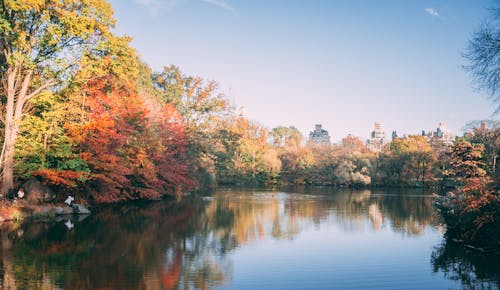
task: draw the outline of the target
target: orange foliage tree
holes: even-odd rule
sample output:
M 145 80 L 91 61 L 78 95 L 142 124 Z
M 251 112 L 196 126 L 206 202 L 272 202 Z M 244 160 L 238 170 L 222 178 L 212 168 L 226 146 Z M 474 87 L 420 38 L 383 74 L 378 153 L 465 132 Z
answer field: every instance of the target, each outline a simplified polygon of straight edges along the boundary
M 482 155 L 485 148 L 481 145 L 475 145 L 465 140 L 458 140 L 449 153 L 450 157 L 450 168 L 447 174 L 456 179 L 462 185 L 458 190 L 449 193 L 445 196 L 438 198 L 435 204 L 437 211 L 447 227 L 447 236 L 484 247 L 500 248 L 500 198 L 499 193 L 491 179 L 486 173 L 484 168 L 485 164 L 482 160 Z
M 120 82 L 108 76 L 88 83 L 85 88 L 87 96 L 85 111 L 86 115 L 86 121 L 72 128 L 71 135 L 77 143 L 82 157 L 87 163 L 92 173 L 91 180 L 87 183 L 91 198 L 96 202 L 112 202 L 139 199 L 156 199 L 166 194 L 174 194 L 185 188 L 189 188 L 194 184 L 188 177 L 188 168 L 185 159 L 185 141 L 183 127 L 179 113 L 171 106 L 166 106 L 162 111 L 162 115 L 150 114 L 146 108 L 144 101 L 136 92 L 134 87 L 126 82 Z

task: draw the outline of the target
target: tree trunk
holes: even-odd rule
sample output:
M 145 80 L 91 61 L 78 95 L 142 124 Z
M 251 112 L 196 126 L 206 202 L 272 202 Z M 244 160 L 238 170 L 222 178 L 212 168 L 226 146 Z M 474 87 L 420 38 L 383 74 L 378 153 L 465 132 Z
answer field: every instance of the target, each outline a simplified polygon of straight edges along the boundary
M 2 154 L 2 158 L 0 161 L 1 166 L 3 175 L 2 176 L 2 182 L 0 196 L 8 193 L 9 189 L 13 189 L 13 148 L 11 140 L 13 125 L 14 114 L 15 98 L 15 87 L 16 71 L 11 69 L 7 73 L 7 82 L 6 95 L 7 99 L 5 119 L 5 130 Z M 12 159 L 8 158 L 7 159 L 7 155 L 12 155 Z
M 14 189 L 14 176 L 13 174 L 14 164 L 15 142 L 17 138 L 17 134 L 18 126 L 14 125 L 15 128 L 11 128 L 9 136 L 6 136 L 5 143 L 5 151 L 4 155 L 3 168 L 2 185 L 1 190 L 2 194 L 7 194 L 10 190 Z
M 14 69 L 10 69 L 7 73 L 7 101 L 5 119 L 5 132 L 3 148 L 3 160 L 0 160 L 2 167 L 2 182 L 0 195 L 4 195 L 14 188 L 14 177 L 13 173 L 14 169 L 14 164 L 15 146 L 18 135 L 20 125 L 23 112 L 24 104 L 28 98 L 27 94 L 29 85 L 30 84 L 32 71 L 27 72 L 22 79 L 22 83 L 18 91 L 16 87 L 16 75 L 20 68 L 16 68 Z M 18 78 L 17 83 L 21 82 Z

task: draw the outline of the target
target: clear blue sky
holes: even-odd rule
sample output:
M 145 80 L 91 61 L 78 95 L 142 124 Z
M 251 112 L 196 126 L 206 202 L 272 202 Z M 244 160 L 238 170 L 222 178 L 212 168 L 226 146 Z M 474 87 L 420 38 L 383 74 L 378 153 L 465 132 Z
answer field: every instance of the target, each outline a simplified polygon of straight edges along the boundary
M 133 37 L 132 43 L 144 60 L 156 70 L 171 64 L 178 65 L 185 73 L 219 81 L 221 89 L 236 106 L 244 107 L 245 115 L 270 127 L 281 125 L 294 125 L 306 134 L 319 122 L 329 131 L 333 140 L 339 140 L 348 133 L 367 138 L 375 121 L 381 121 L 386 132 L 414 133 L 434 128 L 443 120 L 456 135 L 467 121 L 491 117 L 493 108 L 484 94 L 473 90 L 470 77 L 461 69 L 466 62 L 461 56 L 473 31 L 488 14 L 487 8 L 493 6 L 494 1 L 419 0 L 409 1 L 259 0 L 252 1 L 234 0 L 111 0 L 118 23 L 116 31 Z

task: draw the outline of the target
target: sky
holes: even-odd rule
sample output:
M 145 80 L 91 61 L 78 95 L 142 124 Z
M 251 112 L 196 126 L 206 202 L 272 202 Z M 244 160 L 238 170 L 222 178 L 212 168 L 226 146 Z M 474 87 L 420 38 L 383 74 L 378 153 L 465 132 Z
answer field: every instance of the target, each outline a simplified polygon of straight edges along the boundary
M 155 71 L 172 64 L 179 66 L 184 73 L 219 82 L 221 91 L 249 118 L 270 127 L 295 125 L 305 136 L 319 123 L 329 131 L 333 141 L 338 141 L 349 133 L 367 139 L 376 121 L 380 122 L 387 134 L 395 130 L 400 134 L 414 134 L 436 128 L 441 120 L 455 134 L 462 134 L 461 130 L 468 121 L 491 118 L 494 109 L 486 94 L 475 89 L 470 77 L 462 67 L 468 63 L 462 56 L 473 31 L 488 17 L 488 8 L 494 7 L 494 0 L 475 1 L 439 0 L 382 0 L 377 1 L 319 0 L 111 0 L 117 21 L 116 32 L 133 37 L 132 46 Z

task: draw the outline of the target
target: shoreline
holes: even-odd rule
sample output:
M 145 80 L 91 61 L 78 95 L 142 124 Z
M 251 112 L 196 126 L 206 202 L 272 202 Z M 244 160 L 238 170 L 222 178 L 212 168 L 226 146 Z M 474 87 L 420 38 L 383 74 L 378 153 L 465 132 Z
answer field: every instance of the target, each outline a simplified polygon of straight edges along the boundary
M 61 216 L 88 215 L 92 212 L 86 207 L 80 204 L 72 204 L 71 206 L 53 203 L 37 204 L 30 204 L 24 201 L 14 200 L 16 201 L 5 201 L 0 204 L 0 222 L 13 221 L 25 221 L 30 219 L 35 220 L 47 218 L 55 218 Z
M 55 203 L 51 202 L 32 203 L 25 199 L 18 199 L 10 200 L 6 199 L 0 202 L 0 222 L 11 221 L 18 221 L 31 219 L 54 218 L 58 216 L 79 215 L 91 213 L 89 209 L 81 204 L 74 203 L 70 206 L 64 203 L 59 202 Z M 222 184 L 214 188 L 199 189 L 195 191 L 190 192 L 184 195 L 197 195 L 203 192 L 212 192 L 219 189 L 225 190 L 229 188 L 273 190 L 301 189 L 306 191 L 316 189 L 321 191 L 354 190 L 402 190 L 403 192 L 407 190 L 421 190 L 425 191 L 432 190 L 437 190 L 441 193 L 454 187 L 446 187 L 444 188 L 431 186 L 427 187 L 401 186 L 382 186 L 378 185 L 370 186 L 347 186 L 325 185 L 303 184 L 254 184 L 250 185 L 242 184 Z M 117 205 L 130 203 L 151 202 L 162 200 L 172 196 L 164 196 L 163 198 L 157 199 L 141 199 L 98 204 L 94 204 L 91 206 L 110 205 Z

